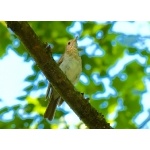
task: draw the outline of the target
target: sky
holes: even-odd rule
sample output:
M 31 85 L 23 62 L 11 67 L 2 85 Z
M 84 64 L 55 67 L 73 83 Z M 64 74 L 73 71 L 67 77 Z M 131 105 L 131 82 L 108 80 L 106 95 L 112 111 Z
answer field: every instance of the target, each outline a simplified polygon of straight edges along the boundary
M 22 102 L 20 103 L 17 99 L 16 101 L 16 97 L 20 95 L 24 95 L 24 93 L 23 88 L 27 86 L 28 84 L 27 82 L 23 82 L 27 74 L 32 74 L 33 72 L 30 66 L 34 63 L 31 61 L 28 63 L 24 63 L 24 59 L 20 57 L 19 58 L 17 54 L 10 49 L 8 49 L 7 54 L 7 55 L 3 57 L 4 58 L 0 60 L 0 72 L 1 76 L 0 81 L 1 85 L 0 86 L 2 87 L 0 91 L 0 100 L 2 101 L 0 104 L 0 108 L 4 106 L 10 106 L 13 104 L 18 104 L 18 103 L 22 104 Z M 146 22 L 117 22 L 113 28 L 112 29 L 113 31 L 121 33 L 131 34 L 136 35 L 138 34 L 144 36 L 149 36 L 150 34 L 150 25 Z M 148 89 L 147 93 L 143 94 L 143 98 L 142 102 L 144 105 L 144 110 L 135 120 L 139 125 L 148 115 L 148 110 L 150 107 L 149 99 L 150 95 L 149 96 L 150 90 L 150 81 L 146 79 L 146 85 Z M 142 64 L 144 64 L 146 60 L 139 55 L 134 56 L 130 56 L 126 54 L 123 59 L 122 59 L 117 63 L 115 68 L 111 68 L 109 71 L 110 76 L 113 76 L 116 72 L 121 70 L 121 67 L 126 61 L 137 60 Z M 70 114 L 65 116 L 66 121 L 70 124 L 74 124 L 78 122 L 79 120 L 75 113 L 71 110 L 67 104 L 62 104 L 64 105 L 60 107 L 65 107 L 66 110 L 70 110 L 71 112 Z M 79 22 L 76 22 L 73 27 L 69 29 L 70 32 L 76 36 L 76 34 L 80 34 L 80 32 L 82 28 Z M 85 45 L 86 45 L 92 42 L 92 39 L 86 38 L 84 40 L 80 40 L 78 43 L 78 47 Z M 37 97 L 35 96 L 39 95 L 44 92 L 46 93 L 46 88 L 41 91 L 31 93 L 33 94 L 31 95 Z M 91 54 L 91 49 L 90 47 L 86 49 L 87 54 Z M 111 89 L 104 94 L 113 94 L 113 90 Z M 80 80 L 83 80 L 83 82 L 86 82 L 83 75 L 81 75 Z M 150 46 L 150 40 L 145 43 L 146 46 Z M 109 86 L 109 83 L 105 78 L 105 84 Z M 45 79 L 44 74 L 39 77 Z M 97 55 L 103 55 L 102 53 L 98 53 Z M 11 115 L 7 115 L 8 119 Z M 100 97 L 103 95 L 99 95 Z M 111 117 L 113 118 L 115 115 Z

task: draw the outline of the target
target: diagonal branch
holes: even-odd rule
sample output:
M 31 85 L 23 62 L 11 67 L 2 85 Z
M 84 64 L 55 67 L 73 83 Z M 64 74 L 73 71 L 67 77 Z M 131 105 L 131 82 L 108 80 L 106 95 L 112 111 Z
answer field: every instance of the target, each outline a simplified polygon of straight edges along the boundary
M 74 89 L 74 87 L 61 70 L 51 56 L 48 55 L 45 50 L 46 49 L 46 45 L 42 42 L 34 32 L 27 22 L 13 22 L 10 21 L 6 22 L 8 27 L 17 35 L 28 50 L 28 51 L 32 57 L 33 57 L 36 62 L 38 66 L 47 78 L 52 84 L 61 96 L 74 111 L 82 121 L 86 124 L 88 128 L 95 129 L 110 129 L 111 127 L 109 123 L 107 123 L 104 117 L 101 113 L 99 113 L 90 105 L 88 101 L 84 99 L 83 95 L 78 92 Z

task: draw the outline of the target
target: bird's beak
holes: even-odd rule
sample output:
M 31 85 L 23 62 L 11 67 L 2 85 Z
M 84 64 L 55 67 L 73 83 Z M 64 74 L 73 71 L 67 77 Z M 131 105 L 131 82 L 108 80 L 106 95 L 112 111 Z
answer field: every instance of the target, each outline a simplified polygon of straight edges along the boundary
M 77 42 L 78 36 L 76 36 L 73 40 L 74 42 L 74 44 L 77 48 Z M 71 45 L 71 47 L 72 47 L 72 46 Z

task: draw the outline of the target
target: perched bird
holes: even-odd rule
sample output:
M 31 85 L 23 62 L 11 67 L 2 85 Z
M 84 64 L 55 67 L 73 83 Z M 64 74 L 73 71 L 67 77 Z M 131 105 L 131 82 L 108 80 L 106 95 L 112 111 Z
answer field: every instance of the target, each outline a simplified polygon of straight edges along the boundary
M 60 68 L 68 78 L 71 82 L 73 84 L 74 84 L 79 80 L 80 74 L 82 70 L 82 61 L 78 51 L 77 44 L 77 36 L 76 38 L 69 41 L 68 41 L 65 52 L 60 59 L 59 58 L 58 64 Z M 52 86 L 50 83 L 49 83 L 46 95 L 46 99 L 48 100 L 48 105 L 44 114 L 44 118 L 46 118 L 50 120 L 52 120 L 54 116 L 55 112 L 55 110 L 58 104 L 60 106 L 62 104 L 63 100 L 57 92 Z

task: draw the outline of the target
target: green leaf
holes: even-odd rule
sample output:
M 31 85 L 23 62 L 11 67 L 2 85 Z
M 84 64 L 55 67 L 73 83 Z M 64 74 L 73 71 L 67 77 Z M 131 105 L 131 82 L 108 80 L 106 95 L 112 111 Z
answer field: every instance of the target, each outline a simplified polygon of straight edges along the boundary
M 22 100 L 21 101 L 26 99 L 27 97 L 27 95 L 23 95 L 25 96 L 21 96 L 17 97 L 18 100 Z
M 24 111 L 28 113 L 32 112 L 33 108 L 34 110 L 35 105 L 33 104 L 28 104 L 24 107 Z
M 45 88 L 43 87 L 47 86 L 45 82 L 44 81 L 40 81 L 39 83 L 38 81 L 38 87 L 41 88 Z
M 14 110 L 18 110 L 20 108 L 20 104 L 16 104 L 18 105 L 14 105 L 13 108 Z
M 23 89 L 25 90 L 23 91 L 30 92 L 35 88 L 33 87 L 35 86 L 31 85 L 29 86 Z
M 33 71 L 38 72 L 40 71 L 39 67 L 35 64 L 34 63 L 32 67 Z
M 6 53 L 6 48 L 7 48 L 10 43 L 11 45 L 12 40 L 11 42 L 11 37 L 10 33 L 9 33 L 7 28 L 5 22 L 2 22 L 1 20 L 0 25 L 0 58 L 2 58 Z
M 7 112 L 8 112 L 9 108 L 7 107 L 3 107 L 5 108 L 0 109 L 0 114 Z
M 30 82 L 35 80 L 37 77 L 37 75 L 35 74 L 33 75 L 28 76 L 25 78 L 25 82 L 26 81 Z

